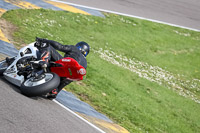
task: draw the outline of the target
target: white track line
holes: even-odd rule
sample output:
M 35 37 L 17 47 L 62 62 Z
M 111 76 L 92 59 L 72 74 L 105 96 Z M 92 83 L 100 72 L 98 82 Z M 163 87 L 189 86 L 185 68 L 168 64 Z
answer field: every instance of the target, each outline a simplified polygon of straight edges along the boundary
M 140 19 L 145 20 L 151 21 L 154 22 L 168 25 L 181 28 L 190 30 L 200 32 L 200 30 L 192 28 L 187 27 L 174 24 L 169 23 L 156 20 L 142 17 L 131 15 L 117 12 L 103 9 L 90 7 L 88 6 L 80 5 L 68 2 L 61 1 L 57 0 L 51 0 L 51 1 L 63 3 L 70 5 L 75 6 L 86 8 L 100 11 L 110 13 L 121 15 L 131 17 Z
M 94 128 L 102 133 L 107 133 L 105 132 L 99 128 L 97 127 L 93 124 L 88 121 L 77 114 L 65 106 L 54 99 L 55 100 L 51 100 L 53 101 L 62 107 L 66 110 L 74 115 L 88 124 Z

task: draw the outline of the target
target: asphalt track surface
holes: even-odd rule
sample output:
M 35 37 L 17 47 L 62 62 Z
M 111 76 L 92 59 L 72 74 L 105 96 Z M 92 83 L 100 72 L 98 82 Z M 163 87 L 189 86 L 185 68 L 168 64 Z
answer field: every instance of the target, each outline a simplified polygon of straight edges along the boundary
M 63 1 L 81 5 L 112 11 L 137 16 L 149 19 L 151 19 L 168 23 L 181 26 L 199 30 L 200 32 L 200 0 L 61 0 L 59 1 Z
M 44 98 L 29 98 L 25 96 L 23 96 L 17 88 L 6 81 L 2 78 L 0 78 L 0 117 L 0 133 L 99 133 L 99 131 L 88 124 L 60 106 L 54 102 Z

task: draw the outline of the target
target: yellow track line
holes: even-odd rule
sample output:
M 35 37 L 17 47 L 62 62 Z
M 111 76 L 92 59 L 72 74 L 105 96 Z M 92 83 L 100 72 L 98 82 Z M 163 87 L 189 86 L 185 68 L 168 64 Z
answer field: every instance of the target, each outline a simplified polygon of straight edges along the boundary
M 43 0 L 46 2 L 60 8 L 64 10 L 76 13 L 82 13 L 80 14 L 90 15 L 90 14 L 82 10 L 76 8 L 72 6 L 62 3 L 51 1 L 47 0 Z
M 97 121 L 94 121 L 95 124 L 99 126 L 108 130 L 108 132 L 123 133 L 129 133 L 129 131 L 122 127 L 116 124 L 107 122 L 105 121 L 95 120 Z
M 89 116 L 85 114 L 76 112 L 77 114 L 84 118 L 98 127 L 102 129 L 106 132 L 111 133 L 129 133 L 129 131 L 122 127 L 116 124 L 105 121 L 91 116 Z
M 24 9 L 39 9 L 42 7 L 39 7 L 28 2 L 19 0 L 3 0 L 6 2 L 17 6 Z
M 6 12 L 6 10 L 1 8 L 0 9 L 0 16 L 1 18 L 2 14 Z
M 0 28 L 0 40 L 10 43 L 10 42 L 5 36 L 1 30 Z
M 1 26 L 0 29 L 0 40 L 10 43 L 10 42 L 5 36 L 1 30 Z M 2 14 L 6 12 L 6 10 L 1 8 L 0 9 L 0 18 Z

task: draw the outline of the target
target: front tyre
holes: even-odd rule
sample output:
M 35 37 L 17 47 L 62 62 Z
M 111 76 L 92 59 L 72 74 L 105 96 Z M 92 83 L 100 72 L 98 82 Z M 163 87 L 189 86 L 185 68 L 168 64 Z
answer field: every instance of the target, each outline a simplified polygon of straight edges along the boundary
M 4 72 L 8 67 L 8 62 L 7 64 L 6 60 L 2 60 L 4 61 L 0 61 L 0 76 L 2 76 Z
M 57 74 L 53 73 L 44 73 L 43 77 L 42 78 L 36 79 L 33 77 L 28 79 L 23 82 L 21 86 L 21 90 L 22 94 L 23 94 L 30 97 L 35 96 L 39 96 L 47 94 L 49 92 L 54 89 L 58 87 L 60 83 L 60 78 Z

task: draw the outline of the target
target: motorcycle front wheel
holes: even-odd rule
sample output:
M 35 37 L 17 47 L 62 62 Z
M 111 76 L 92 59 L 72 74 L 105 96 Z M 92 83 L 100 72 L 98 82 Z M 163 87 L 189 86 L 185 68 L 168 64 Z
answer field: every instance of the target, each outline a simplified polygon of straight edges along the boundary
M 53 73 L 44 73 L 43 76 L 38 79 L 37 79 L 33 77 L 30 78 L 25 80 L 22 84 L 20 88 L 22 93 L 23 94 L 30 97 L 35 96 L 40 96 L 45 95 L 51 91 L 59 86 L 60 82 L 60 78 L 57 74 Z
M 2 60 L 1 62 L 0 60 L 0 75 L 2 76 L 4 72 L 8 67 L 8 62 L 7 64 L 6 60 Z

